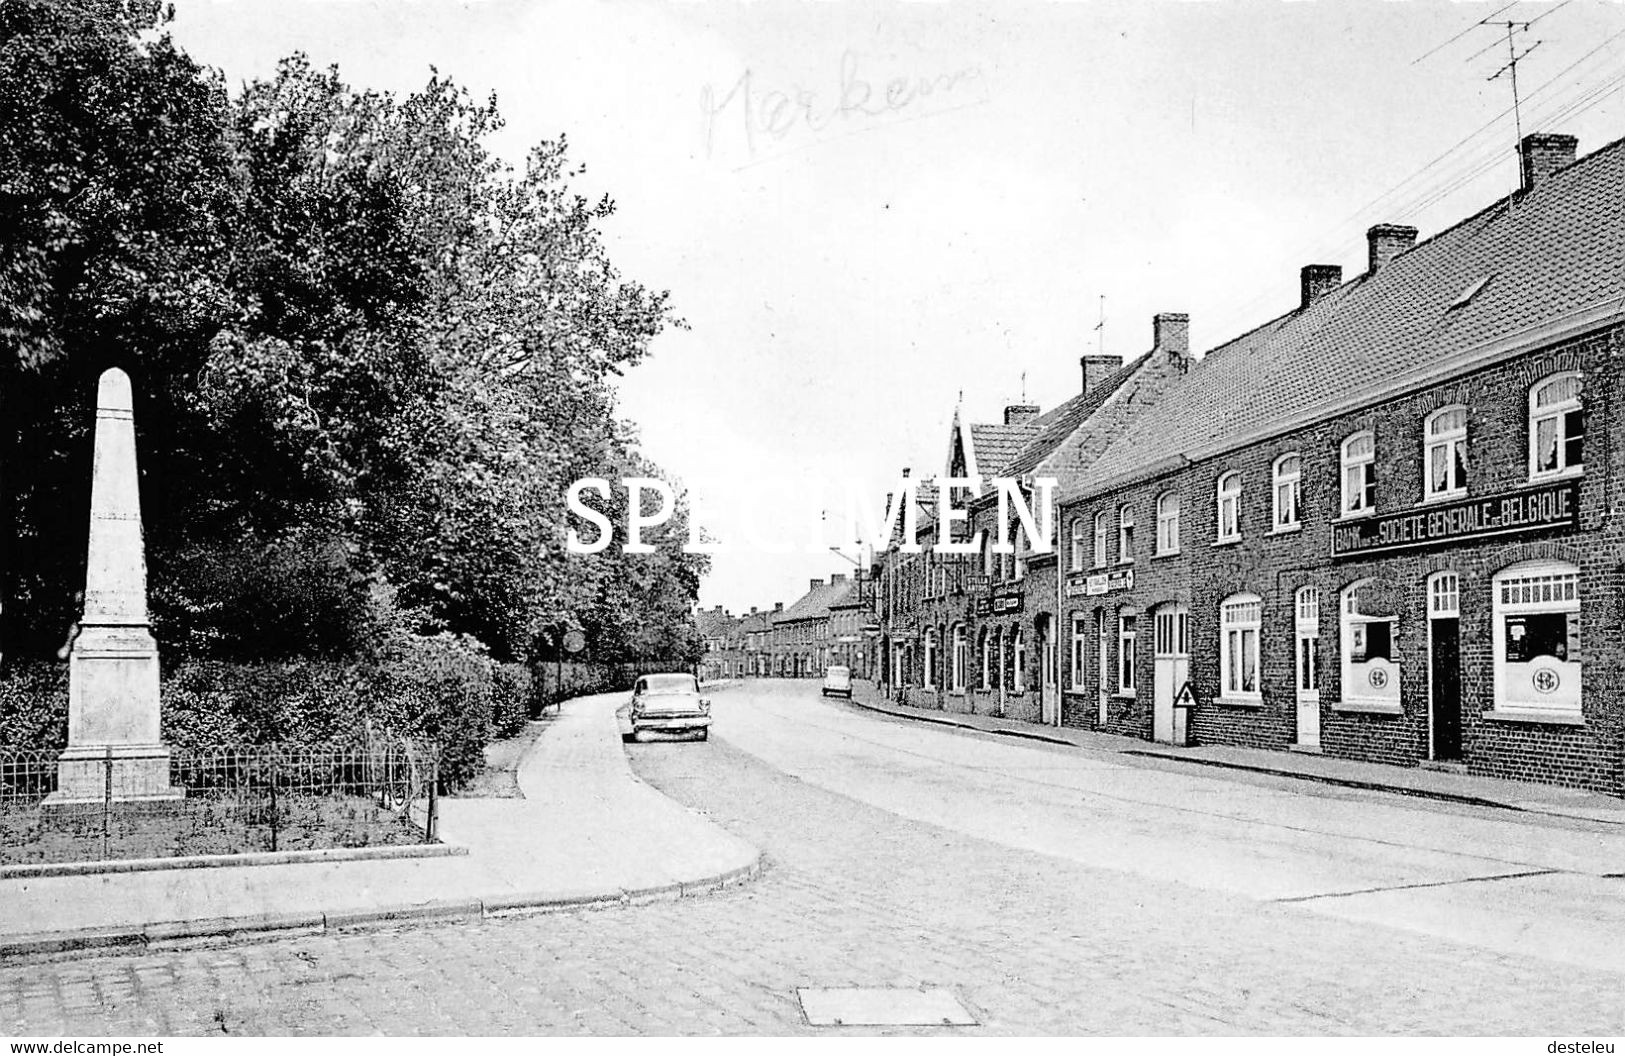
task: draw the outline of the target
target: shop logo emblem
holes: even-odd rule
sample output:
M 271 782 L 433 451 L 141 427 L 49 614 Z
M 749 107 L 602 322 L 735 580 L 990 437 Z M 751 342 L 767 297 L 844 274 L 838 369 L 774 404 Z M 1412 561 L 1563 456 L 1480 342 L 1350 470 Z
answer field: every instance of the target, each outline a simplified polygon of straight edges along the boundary
M 1382 689 L 1387 685 L 1388 679 L 1388 675 L 1386 671 L 1380 668 L 1374 668 L 1368 672 L 1368 681 L 1371 686 L 1377 689 Z
M 1535 670 L 1532 677 L 1533 687 L 1542 694 L 1549 694 L 1555 692 L 1559 687 L 1561 683 L 1560 677 L 1556 671 L 1550 668 L 1543 667 Z

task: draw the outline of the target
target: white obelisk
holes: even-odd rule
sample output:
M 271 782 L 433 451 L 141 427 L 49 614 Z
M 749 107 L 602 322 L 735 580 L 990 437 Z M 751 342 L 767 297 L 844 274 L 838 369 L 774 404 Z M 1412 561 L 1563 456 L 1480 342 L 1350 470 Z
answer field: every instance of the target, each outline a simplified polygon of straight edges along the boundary
M 184 792 L 169 785 L 169 750 L 161 743 L 158 652 L 149 624 L 131 384 L 128 374 L 116 368 L 105 371 L 99 379 L 94 443 L 94 457 L 84 609 L 70 655 L 68 746 L 60 757 L 58 787 L 46 804 L 99 802 L 108 794 L 110 765 L 112 798 L 119 801 L 178 799 Z

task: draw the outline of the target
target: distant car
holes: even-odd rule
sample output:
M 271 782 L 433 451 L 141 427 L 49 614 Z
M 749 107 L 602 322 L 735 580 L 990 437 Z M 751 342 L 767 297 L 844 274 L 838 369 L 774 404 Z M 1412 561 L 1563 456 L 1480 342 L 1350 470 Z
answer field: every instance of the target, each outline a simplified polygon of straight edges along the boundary
M 630 704 L 629 713 L 633 741 L 644 731 L 696 734 L 699 740 L 706 740 L 711 722 L 709 700 L 700 696 L 698 682 L 694 675 L 685 673 L 646 674 L 636 680 Z
M 850 700 L 852 695 L 851 674 L 849 668 L 844 666 L 831 666 L 826 668 L 822 689 L 822 694 L 826 696 L 833 695 L 843 695 Z

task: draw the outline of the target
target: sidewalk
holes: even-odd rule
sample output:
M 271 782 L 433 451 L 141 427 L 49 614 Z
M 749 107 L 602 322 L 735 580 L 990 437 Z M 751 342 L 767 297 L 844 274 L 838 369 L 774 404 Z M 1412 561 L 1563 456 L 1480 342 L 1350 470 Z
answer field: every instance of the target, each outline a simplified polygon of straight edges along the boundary
M 885 701 L 870 684 L 858 684 L 852 705 L 892 716 L 998 735 L 1185 764 L 1251 772 L 1354 788 L 1561 817 L 1625 825 L 1625 800 L 1595 792 L 1438 770 L 1405 767 L 1335 758 L 1313 753 L 1223 746 L 1178 747 L 1087 730 L 1033 724 L 1010 719 L 910 707 Z
M 644 784 L 631 773 L 613 713 L 622 693 L 569 700 L 520 765 L 518 780 L 525 799 L 442 799 L 440 838 L 463 852 L 450 856 L 164 870 L 0 879 L 0 955 L 102 946 L 134 946 L 204 936 L 270 931 L 310 931 L 369 922 L 430 917 L 478 917 L 530 909 L 680 897 L 756 874 L 760 852 Z

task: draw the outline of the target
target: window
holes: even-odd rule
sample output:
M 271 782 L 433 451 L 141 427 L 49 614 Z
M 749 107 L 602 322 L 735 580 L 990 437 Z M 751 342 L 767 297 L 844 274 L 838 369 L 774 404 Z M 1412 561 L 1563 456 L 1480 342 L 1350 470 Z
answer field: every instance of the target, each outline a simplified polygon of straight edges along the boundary
M 1459 576 L 1453 572 L 1440 572 L 1429 578 L 1428 600 L 1429 619 L 1457 618 L 1459 614 Z
M 1428 417 L 1425 423 L 1425 500 L 1466 495 L 1466 472 L 1467 414 L 1465 406 L 1453 406 L 1441 409 Z
M 989 645 L 992 652 L 991 665 L 992 683 L 990 688 L 997 689 L 1006 686 L 1008 682 L 1005 667 L 1007 660 L 1007 651 L 1004 647 L 1004 636 L 995 628 L 989 635 Z
M 1156 553 L 1160 555 L 1178 553 L 1180 549 L 1179 530 L 1179 521 L 1180 499 L 1176 493 L 1169 492 L 1162 495 L 1157 502 L 1157 520 Z
M 1362 580 L 1343 590 L 1340 607 L 1341 673 L 1343 703 L 1396 712 L 1400 711 L 1400 665 L 1397 658 L 1396 638 L 1395 591 L 1383 589 L 1384 585 L 1375 580 Z
M 1492 643 L 1495 661 L 1495 709 L 1515 711 L 1574 721 L 1581 720 L 1581 652 L 1579 574 L 1577 567 L 1560 561 L 1523 562 L 1503 570 L 1493 578 L 1493 621 Z
M 1342 512 L 1344 516 L 1364 515 L 1375 508 L 1375 447 L 1374 434 L 1366 430 L 1346 438 L 1342 446 Z
M 1261 627 L 1261 600 L 1256 594 L 1237 594 L 1221 602 L 1221 668 L 1223 676 L 1221 697 L 1261 700 L 1259 681 L 1259 639 Z
M 1024 633 L 1019 627 L 1012 631 L 1010 639 L 1011 665 L 1011 676 L 1009 684 L 1013 692 L 1020 693 L 1025 691 L 1025 667 L 1026 657 Z
M 1119 611 L 1118 689 L 1122 695 L 1131 695 L 1135 694 L 1136 626 L 1137 620 L 1136 609 L 1124 608 Z
M 1119 509 L 1119 536 L 1118 559 L 1119 563 L 1131 563 L 1134 559 L 1133 541 L 1134 529 L 1134 514 L 1131 506 L 1126 504 Z
M 1314 694 L 1318 696 L 1319 636 L 1319 612 L 1320 596 L 1318 588 L 1306 585 L 1297 592 L 1295 602 L 1296 658 L 1296 687 L 1300 696 Z
M 964 626 L 956 624 L 952 630 L 952 655 L 951 690 L 956 693 L 961 693 L 965 690 L 966 676 L 966 643 Z
M 1530 393 L 1530 471 L 1532 477 L 1554 476 L 1580 472 L 1583 468 L 1584 414 L 1581 400 L 1582 378 L 1576 371 L 1552 376 L 1536 385 Z
M 1103 567 L 1107 564 L 1108 532 L 1107 515 L 1105 511 L 1101 511 L 1095 514 L 1093 525 L 1093 567 Z
M 1071 615 L 1070 660 L 1071 664 L 1070 683 L 1072 689 L 1082 691 L 1085 687 L 1085 652 L 1087 641 L 1087 626 L 1084 613 L 1075 612 Z
M 935 688 L 935 668 L 938 660 L 937 653 L 937 641 L 935 631 L 927 628 L 924 635 L 924 648 L 923 652 L 924 664 L 922 683 L 923 688 L 930 689 Z
M 1299 527 L 1300 481 L 1300 459 L 1297 453 L 1290 453 L 1280 457 L 1274 464 L 1273 473 L 1274 486 L 1273 491 L 1274 531 L 1287 531 Z
M 1072 571 L 1079 571 L 1084 569 L 1086 525 L 1084 520 L 1081 516 L 1074 519 L 1072 527 L 1071 552 L 1070 567 Z
M 1219 476 L 1217 483 L 1217 538 L 1219 542 L 1232 541 L 1240 538 L 1241 477 L 1239 473 L 1231 472 Z

